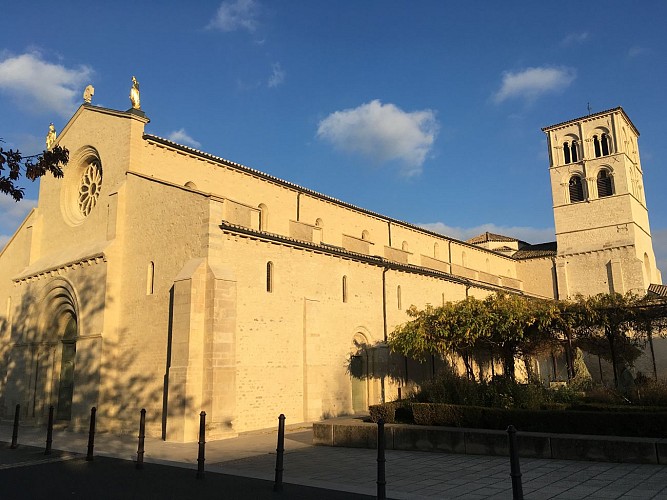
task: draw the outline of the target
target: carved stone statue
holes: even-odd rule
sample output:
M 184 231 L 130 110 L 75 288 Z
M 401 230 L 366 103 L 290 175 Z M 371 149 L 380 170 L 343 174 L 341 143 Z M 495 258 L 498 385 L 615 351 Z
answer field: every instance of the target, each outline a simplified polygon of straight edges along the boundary
M 132 108 L 136 109 L 140 109 L 140 98 L 139 83 L 133 75 L 132 80 L 133 84 L 129 96 L 132 104 Z
M 46 146 L 47 150 L 50 150 L 53 146 L 56 140 L 56 131 L 53 123 L 52 122 L 49 126 L 49 130 L 46 136 Z
M 91 103 L 92 97 L 94 94 L 94 88 L 92 85 L 88 85 L 85 89 L 83 95 L 83 99 L 85 103 Z

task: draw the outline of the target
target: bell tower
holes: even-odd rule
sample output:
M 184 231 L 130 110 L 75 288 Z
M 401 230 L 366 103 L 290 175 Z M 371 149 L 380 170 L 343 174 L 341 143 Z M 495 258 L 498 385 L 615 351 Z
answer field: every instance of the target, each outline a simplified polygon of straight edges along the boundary
M 651 283 L 661 283 L 661 277 L 654 256 L 643 184 L 643 177 L 637 142 L 639 133 L 622 108 L 619 107 L 543 128 L 547 136 L 550 159 L 550 174 L 557 245 L 556 270 L 559 298 L 567 298 L 577 294 L 590 295 L 601 293 L 634 291 L 642 294 Z

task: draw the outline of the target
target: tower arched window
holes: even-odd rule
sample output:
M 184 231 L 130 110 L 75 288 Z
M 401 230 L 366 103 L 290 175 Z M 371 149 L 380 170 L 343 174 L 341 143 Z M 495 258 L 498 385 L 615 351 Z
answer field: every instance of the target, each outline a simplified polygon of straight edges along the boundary
M 597 158 L 601 156 L 602 155 L 601 150 L 601 146 L 600 141 L 597 134 L 593 136 L 594 149 L 595 157 Z
M 602 155 L 605 156 L 610 154 L 610 139 L 608 134 L 604 133 L 601 136 L 601 143 Z
M 563 145 L 564 158 L 565 164 L 567 164 L 571 163 L 570 148 L 568 142 L 564 142 Z
M 579 175 L 575 175 L 570 178 L 569 183 L 569 188 L 570 201 L 571 203 L 584 201 L 584 193 L 582 179 Z
M 370 234 L 369 236 L 369 231 L 365 230 L 362 231 L 361 239 L 365 241 L 369 240 Z
M 577 141 L 572 141 L 570 151 L 571 149 L 571 156 L 572 162 L 577 162 L 579 154 L 578 153 L 578 145 Z
M 597 178 L 597 182 L 598 196 L 601 197 L 611 196 L 613 193 L 613 178 L 605 168 L 599 171 Z
M 348 289 L 347 276 L 343 276 L 342 281 L 342 301 L 345 303 L 349 302 L 348 301 Z
M 407 252 L 409 247 L 408 248 L 408 244 L 407 241 L 403 241 L 402 244 L 402 250 Z
M 440 258 L 439 245 L 437 242 L 435 243 L 434 244 L 434 257 L 435 259 L 439 259 Z
M 266 291 L 272 294 L 274 286 L 274 278 L 273 274 L 274 270 L 274 266 L 272 262 L 268 261 L 266 267 Z

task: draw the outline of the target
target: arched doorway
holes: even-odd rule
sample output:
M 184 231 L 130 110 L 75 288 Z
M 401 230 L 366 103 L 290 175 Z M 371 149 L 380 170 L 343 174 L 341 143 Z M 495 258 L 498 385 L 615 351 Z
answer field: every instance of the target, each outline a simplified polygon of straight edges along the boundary
M 77 342 L 79 338 L 80 324 L 78 302 L 74 288 L 68 280 L 59 277 L 52 280 L 44 287 L 41 302 L 38 340 L 46 350 L 43 361 L 48 362 L 48 368 L 40 374 L 40 388 L 35 390 L 34 400 L 39 413 L 43 413 L 50 404 L 54 406 L 56 420 L 67 421 L 72 419 L 75 396 Z
M 57 405 L 56 420 L 70 420 L 72 411 L 72 402 L 74 391 L 74 381 L 77 329 L 77 323 L 75 315 L 69 312 L 64 314 L 62 320 L 58 322 L 65 327 L 61 335 L 62 349 L 62 353 L 60 361 L 60 372 L 57 399 Z

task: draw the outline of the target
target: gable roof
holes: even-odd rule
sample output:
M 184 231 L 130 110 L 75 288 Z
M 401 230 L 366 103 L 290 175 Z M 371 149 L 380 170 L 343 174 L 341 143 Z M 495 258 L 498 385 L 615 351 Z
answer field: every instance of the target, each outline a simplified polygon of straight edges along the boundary
M 470 244 L 478 244 L 486 242 L 521 242 L 521 240 L 514 238 L 498 234 L 486 232 L 465 241 Z
M 557 246 L 556 242 L 548 242 L 534 245 L 528 244 L 513 254 L 513 258 L 520 260 L 534 258 L 556 256 L 557 252 Z

